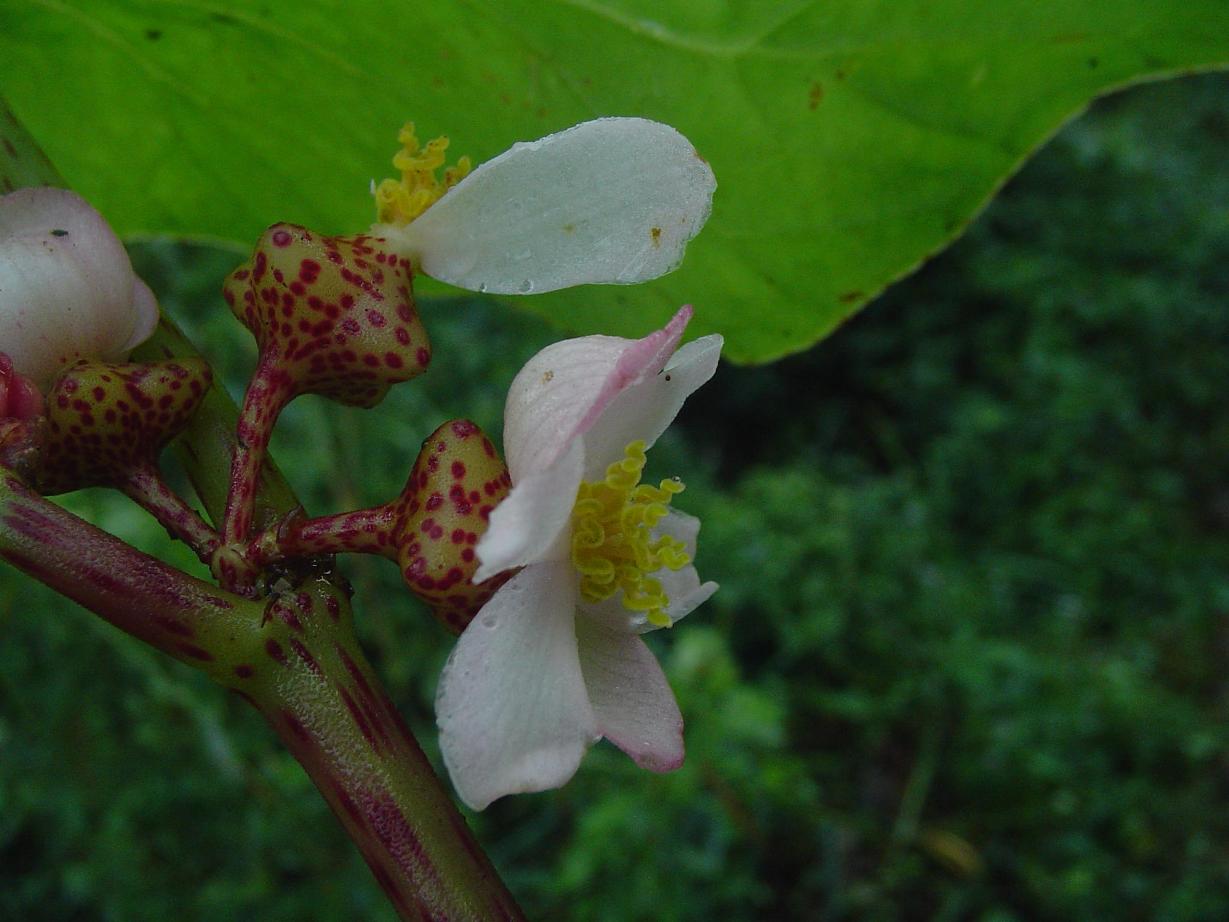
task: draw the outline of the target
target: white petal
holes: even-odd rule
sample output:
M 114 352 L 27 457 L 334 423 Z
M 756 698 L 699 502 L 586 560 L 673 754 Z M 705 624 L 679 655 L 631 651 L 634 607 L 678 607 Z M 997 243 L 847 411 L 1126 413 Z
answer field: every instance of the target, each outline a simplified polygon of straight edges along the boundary
M 660 570 L 653 574 L 662 584 L 663 589 L 670 601 L 665 612 L 670 616 L 672 624 L 676 623 L 708 599 L 718 588 L 718 584 L 711 581 L 701 584 L 695 566 L 688 566 L 676 571 Z M 695 560 L 697 552 L 697 539 L 700 528 L 700 519 L 675 509 L 671 510 L 658 525 L 654 533 L 668 535 L 683 543 L 690 558 Z
M 134 315 L 134 325 L 127 341 L 119 349 L 125 358 L 129 352 L 152 335 L 157 326 L 160 314 L 158 303 L 152 290 L 138 277 L 134 276 L 132 299 L 132 307 Z
M 634 283 L 661 276 L 679 265 L 686 245 L 707 220 L 716 183 L 712 171 L 685 137 L 670 126 L 638 118 L 606 118 L 583 123 L 533 142 L 515 144 L 508 151 L 481 165 L 404 229 L 381 225 L 374 229 L 417 262 L 426 274 L 469 290 L 511 294 L 549 291 L 586 283 Z
M 641 767 L 660 772 L 671 771 L 681 766 L 684 758 L 683 721 L 674 696 L 656 658 L 638 636 L 610 630 L 586 619 L 579 619 L 576 627 L 584 679 L 600 732 L 626 753 Z
M 581 478 L 583 459 L 580 443 L 576 441 L 566 453 L 547 469 L 535 472 L 516 483 L 506 498 L 491 511 L 489 527 L 475 548 L 480 564 L 472 579 L 481 582 L 505 570 L 554 559 L 565 558 L 570 554 L 568 526 Z
M 715 372 L 723 343 L 721 335 L 709 335 L 683 345 L 657 374 L 648 376 L 619 394 L 611 401 L 584 436 L 585 450 L 585 480 L 593 481 L 602 478 L 608 465 L 624 456 L 626 446 L 636 440 L 643 440 L 650 448 L 674 419 L 688 397 L 711 378 Z
M 585 689 L 574 630 L 575 576 L 568 564 L 544 564 L 526 568 L 501 587 L 462 634 L 442 674 L 435 704 L 443 758 L 461 800 L 478 811 L 505 794 L 545 790 L 563 785 L 573 776 L 585 751 L 598 737 L 596 720 Z
M 689 306 L 682 307 L 665 327 L 638 340 L 606 336 L 587 336 L 555 343 L 535 354 L 518 374 L 510 387 L 505 409 L 504 449 L 510 474 L 515 484 L 532 472 L 549 467 L 573 441 L 586 433 L 620 394 L 657 375 L 673 353 L 693 312 Z
M 81 358 L 122 358 L 136 341 L 139 333 L 151 331 L 158 307 L 147 288 L 137 299 L 134 275 L 125 250 L 101 216 L 79 196 L 64 189 L 21 189 L 0 198 L 0 350 L 9 353 L 16 368 L 45 388 L 62 368 Z

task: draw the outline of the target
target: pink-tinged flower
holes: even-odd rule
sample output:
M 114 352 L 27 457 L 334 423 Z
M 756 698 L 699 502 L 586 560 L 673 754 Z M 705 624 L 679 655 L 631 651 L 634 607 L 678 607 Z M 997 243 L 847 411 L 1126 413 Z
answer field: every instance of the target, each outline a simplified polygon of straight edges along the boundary
M 505 449 L 513 488 L 491 515 L 489 529 L 477 545 L 477 582 L 509 569 L 521 569 L 490 599 L 462 634 L 442 674 L 436 705 L 444 759 L 461 799 L 475 810 L 506 794 L 556 788 L 571 778 L 588 746 L 604 735 L 642 766 L 659 772 L 677 768 L 683 760 L 682 719 L 667 680 L 639 634 L 677 622 L 713 594 L 716 583 L 702 583 L 691 563 L 700 522 L 668 505 L 682 485 L 676 480 L 639 484 L 645 453 L 675 417 L 686 398 L 714 374 L 722 344 L 721 336 L 707 336 L 677 348 L 692 311 L 684 306 L 665 328 L 639 340 L 596 335 L 556 343 L 534 356 L 512 383 L 505 411 Z
M 411 123 L 400 134 L 403 149 L 393 160 L 402 177 L 373 186 L 380 220 L 371 230 L 427 275 L 468 290 L 506 294 L 540 293 L 581 284 L 632 284 L 661 276 L 679 265 L 686 246 L 707 220 L 716 183 L 712 170 L 683 135 L 670 126 L 641 118 L 615 117 L 585 122 L 535 141 L 520 143 L 471 171 L 465 157 L 439 181 L 434 173 L 443 163 L 448 140 L 440 137 L 420 148 Z
M 49 188 L 25 188 L 0 197 L 0 351 L 10 356 L 14 368 L 45 390 L 60 370 L 82 359 L 118 361 L 152 333 L 158 319 L 158 307 L 153 293 L 134 273 L 124 247 L 99 213 L 73 191 Z

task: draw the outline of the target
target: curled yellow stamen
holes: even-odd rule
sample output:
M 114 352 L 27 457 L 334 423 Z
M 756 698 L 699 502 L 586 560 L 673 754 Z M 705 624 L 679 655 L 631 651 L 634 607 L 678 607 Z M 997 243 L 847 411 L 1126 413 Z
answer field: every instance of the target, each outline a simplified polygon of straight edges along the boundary
M 394 167 L 401 172 L 401 179 L 384 179 L 374 187 L 378 222 L 403 226 L 418 217 L 471 171 L 471 158 L 461 157 L 454 166 L 445 168 L 442 179 L 437 178 L 436 172 L 444 163 L 444 154 L 449 144 L 448 137 L 437 137 L 420 147 L 413 123 L 409 121 L 399 132 L 398 139 L 402 146 L 392 160 Z
M 672 497 L 685 488 L 678 479 L 663 479 L 657 487 L 639 482 L 646 462 L 644 441 L 636 441 L 626 447 L 625 457 L 609 465 L 603 481 L 581 483 L 573 512 L 572 559 L 580 575 L 581 598 L 590 603 L 605 601 L 620 591 L 622 605 L 633 612 L 643 612 L 649 623 L 663 628 L 672 624 L 666 610 L 670 601 L 660 582 L 650 575 L 663 569 L 678 570 L 691 562 L 683 542 L 667 535 L 652 536 L 654 528 L 667 515 Z

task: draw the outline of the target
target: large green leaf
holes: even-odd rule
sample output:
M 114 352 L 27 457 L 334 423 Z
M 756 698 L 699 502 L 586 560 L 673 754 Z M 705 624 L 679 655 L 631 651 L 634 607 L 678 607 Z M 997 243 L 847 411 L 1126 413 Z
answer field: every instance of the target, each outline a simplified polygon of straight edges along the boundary
M 572 291 L 518 302 L 573 329 L 641 333 L 686 300 L 697 304 L 696 331 L 725 331 L 732 359 L 764 361 L 815 342 L 887 284 L 950 241 L 1029 152 L 1098 93 L 1137 80 L 1229 62 L 1229 5 L 1222 0 L 1098 0 L 852 0 L 769 2 L 698 0 L 476 0 L 466 3 L 291 0 L 222 4 L 199 0 L 0 0 L 0 90 L 74 186 L 95 201 L 123 232 L 184 234 L 249 242 L 274 219 L 300 221 L 327 231 L 357 231 L 370 221 L 368 181 L 386 174 L 397 127 L 412 117 L 426 134 L 450 133 L 456 150 L 487 159 L 517 139 L 532 138 L 594 115 L 641 114 L 678 126 L 713 165 L 720 184 L 712 220 L 677 273 L 647 286 Z

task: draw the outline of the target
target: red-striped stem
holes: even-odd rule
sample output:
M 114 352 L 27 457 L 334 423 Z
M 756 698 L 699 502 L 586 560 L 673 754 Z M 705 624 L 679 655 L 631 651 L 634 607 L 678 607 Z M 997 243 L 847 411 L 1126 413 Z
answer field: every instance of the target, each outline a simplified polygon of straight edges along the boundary
M 123 630 L 178 659 L 217 675 L 244 655 L 242 651 L 255 642 L 263 608 L 196 579 L 145 554 L 39 496 L 9 472 L 0 472 L 0 557 Z
M 155 560 L 34 493 L 11 473 L 0 473 L 0 557 L 134 636 L 191 665 L 238 692 L 262 713 L 307 771 L 364 856 L 378 882 L 403 918 L 413 920 L 478 920 L 523 918 L 364 658 L 356 642 L 348 603 L 336 586 L 321 578 L 259 603 L 234 596 Z
M 247 390 L 238 420 L 237 437 L 232 458 L 229 489 L 222 531 L 224 544 L 235 544 L 243 541 L 248 537 L 262 467 L 273 428 L 281 411 L 295 394 L 294 384 L 287 374 L 267 355 L 262 355 Z
M 119 486 L 124 493 L 148 511 L 175 537 L 187 544 L 204 563 L 208 564 L 221 541 L 217 532 L 204 521 L 199 514 L 168 486 L 156 468 L 142 465 L 131 469 L 124 483 Z
M 332 584 L 318 579 L 276 599 L 264 624 L 265 640 L 255 660 L 238 669 L 229 683 L 259 709 L 306 770 L 362 853 L 380 886 L 404 920 L 495 920 L 524 918 L 492 867 L 354 641 L 348 608 Z
M 254 536 L 244 554 L 251 564 L 261 568 L 287 559 L 344 553 L 373 553 L 395 560 L 397 556 L 397 528 L 405 512 L 398 501 L 373 508 L 312 518 L 307 518 L 300 513 L 291 515 Z

